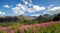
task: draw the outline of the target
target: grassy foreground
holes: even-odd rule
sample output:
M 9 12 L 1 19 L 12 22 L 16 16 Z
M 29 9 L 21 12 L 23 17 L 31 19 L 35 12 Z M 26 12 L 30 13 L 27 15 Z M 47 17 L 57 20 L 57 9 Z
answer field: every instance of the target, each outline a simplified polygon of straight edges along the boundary
M 60 33 L 60 22 L 59 24 L 55 24 L 47 27 L 43 27 L 37 26 L 39 27 L 33 27 L 30 29 L 31 28 L 25 29 L 23 33 Z
M 0 31 L 0 33 L 9 33 L 7 32 L 14 33 L 60 33 L 60 23 L 56 23 L 58 24 L 53 24 L 49 26 L 43 26 L 45 27 L 40 26 L 28 28 L 26 29 L 21 29 L 23 30 L 13 27 L 15 28 L 11 28 L 7 30 Z

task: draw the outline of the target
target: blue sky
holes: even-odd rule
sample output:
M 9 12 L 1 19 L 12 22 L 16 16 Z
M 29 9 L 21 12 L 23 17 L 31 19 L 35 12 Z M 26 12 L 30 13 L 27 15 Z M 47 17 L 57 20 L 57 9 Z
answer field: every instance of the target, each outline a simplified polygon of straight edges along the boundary
M 33 16 L 37 16 L 43 14 L 55 14 L 60 13 L 60 0 L 0 0 L 0 15 L 6 16 L 17 15 L 22 15 L 25 14 L 23 15 Z

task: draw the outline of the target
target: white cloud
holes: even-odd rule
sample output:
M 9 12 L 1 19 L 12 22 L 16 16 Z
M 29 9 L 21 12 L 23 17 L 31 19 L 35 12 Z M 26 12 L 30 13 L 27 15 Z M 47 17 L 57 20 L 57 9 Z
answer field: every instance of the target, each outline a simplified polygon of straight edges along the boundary
M 4 5 L 5 8 L 10 8 L 10 6 L 8 5 Z
M 13 9 L 12 7 L 13 12 L 20 15 L 25 13 L 18 7 L 14 7 Z
M 40 14 L 32 14 L 34 15 L 30 15 L 33 16 L 40 16 Z
M 34 4 L 33 9 L 37 10 L 35 11 L 45 10 L 45 7 L 41 7 L 37 5 L 35 5 Z
M 28 2 L 24 0 L 22 0 L 25 4 L 26 6 L 28 3 Z
M 0 15 L 5 15 L 5 12 L 0 11 Z
M 50 4 L 47 8 L 49 9 L 53 7 L 54 5 L 55 4 Z
M 31 7 L 33 4 L 32 5 L 32 0 L 29 1 L 31 2 L 27 5 Z
M 55 14 L 60 13 L 60 7 L 54 7 L 50 9 L 49 9 L 43 13 L 47 14 Z
M 33 12 L 33 11 L 41 11 L 41 10 L 45 10 L 45 7 L 40 7 L 39 5 L 34 5 L 32 4 L 32 0 L 29 0 L 30 2 L 28 2 L 26 0 L 23 0 L 24 3 L 26 3 L 27 2 L 28 5 L 26 6 L 24 5 L 24 6 L 20 6 L 25 8 L 27 8 L 28 11 L 32 11 Z M 30 8 L 27 7 L 29 6 Z M 24 6 L 25 6 L 25 7 Z M 31 7 L 32 6 L 32 7 Z
M 25 1 L 27 0 L 22 0 L 24 4 L 25 5 L 32 6 L 32 0 L 28 0 L 31 2 Z
M 32 8 L 28 8 L 28 12 L 32 13 L 33 12 L 45 10 L 45 7 L 41 7 L 37 5 L 33 5 L 33 7 Z
M 33 13 L 39 11 L 45 10 L 45 7 L 41 7 L 38 5 L 32 5 L 32 0 L 30 0 L 30 2 L 25 1 L 27 0 L 21 0 L 26 4 L 21 4 L 19 3 L 14 7 L 11 9 L 15 12 L 13 13 L 22 14 L 26 14 L 23 12 L 27 12 L 26 11 L 30 13 Z M 29 6 L 29 4 L 30 4 L 30 5 Z
M 26 11 L 27 10 L 27 6 L 26 6 L 22 4 L 19 3 L 15 6 L 21 8 L 23 10 L 21 11 Z

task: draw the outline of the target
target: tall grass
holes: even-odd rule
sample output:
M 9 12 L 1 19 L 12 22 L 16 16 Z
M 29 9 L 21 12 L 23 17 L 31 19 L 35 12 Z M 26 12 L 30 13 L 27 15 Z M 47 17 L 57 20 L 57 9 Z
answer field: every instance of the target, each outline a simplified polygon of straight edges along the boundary
M 40 26 L 36 27 L 32 27 L 31 29 L 29 28 L 30 29 L 26 29 L 25 28 L 24 33 L 60 33 L 60 23 L 58 24 L 53 25 L 46 27 L 38 27 Z M 34 28 L 35 28 L 35 29 L 34 30 Z
M 5 31 L 0 31 L 0 33 L 7 33 L 7 31 L 3 30 Z
M 60 23 L 56 23 L 58 24 L 53 24 L 50 26 L 46 27 L 36 26 L 38 27 L 33 27 L 25 29 L 24 28 L 24 32 L 23 33 L 60 33 Z M 13 29 L 15 33 L 21 33 L 19 30 L 19 28 L 18 30 L 15 26 L 14 28 L 10 28 L 12 31 Z M 6 31 L 0 31 L 0 33 L 6 33 Z

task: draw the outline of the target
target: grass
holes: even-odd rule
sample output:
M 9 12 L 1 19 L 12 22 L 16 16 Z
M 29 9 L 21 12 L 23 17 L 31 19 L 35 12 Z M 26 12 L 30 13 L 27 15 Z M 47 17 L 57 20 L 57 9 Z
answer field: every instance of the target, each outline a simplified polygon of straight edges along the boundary
M 7 31 L 3 30 L 5 31 L 0 31 L 0 33 L 7 33 Z
M 26 29 L 25 28 L 24 33 L 60 33 L 60 23 L 58 24 L 53 25 L 46 27 L 38 27 L 40 26 L 36 27 L 32 27 L 32 31 L 31 29 Z M 35 29 L 34 30 L 34 28 L 35 28 Z
M 60 33 L 60 23 L 56 23 L 58 24 L 53 24 L 50 26 L 46 27 L 36 26 L 38 27 L 33 27 L 25 29 L 22 29 L 25 31 L 22 33 Z M 19 29 L 15 27 L 14 28 L 10 28 L 12 31 L 13 29 L 15 33 L 20 33 Z M 12 25 L 15 26 L 20 26 L 22 24 L 16 23 L 12 23 L 11 27 Z M 0 31 L 0 33 L 6 33 L 6 31 Z
M 22 23 L 18 22 L 7 22 L 3 23 L 0 23 L 0 28 L 3 27 L 8 27 L 15 26 L 19 26 L 24 25 Z
M 20 33 L 20 31 L 16 28 L 9 28 L 15 31 L 15 33 Z

